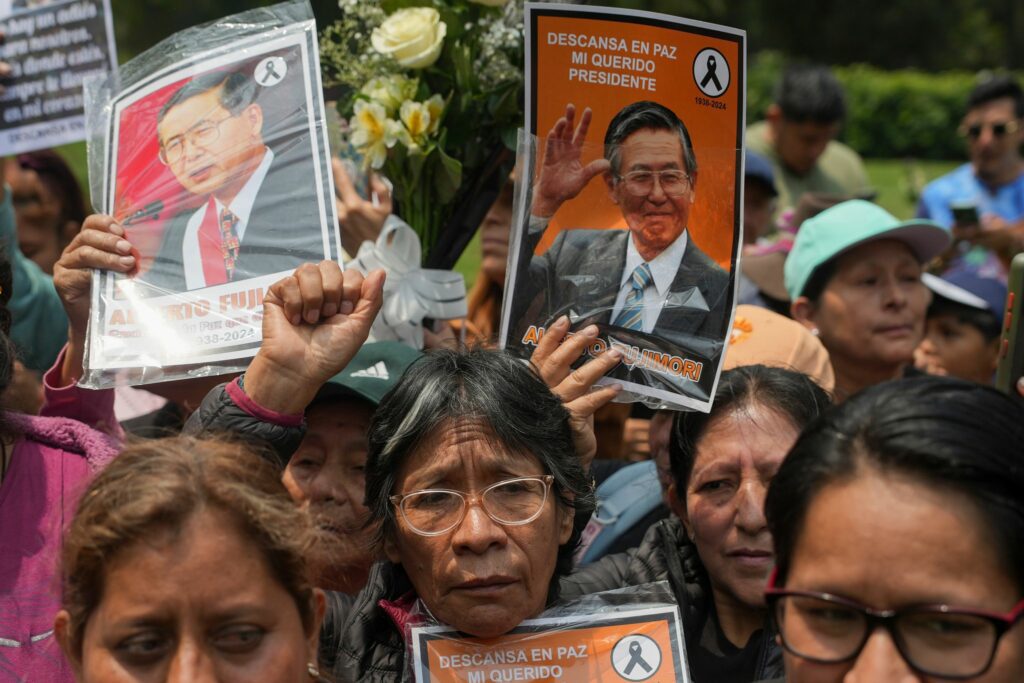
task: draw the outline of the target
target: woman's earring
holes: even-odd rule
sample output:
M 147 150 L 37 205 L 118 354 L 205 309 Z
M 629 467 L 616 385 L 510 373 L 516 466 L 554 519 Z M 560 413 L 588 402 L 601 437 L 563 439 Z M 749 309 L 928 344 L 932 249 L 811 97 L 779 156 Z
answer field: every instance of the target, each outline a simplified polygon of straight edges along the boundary
M 321 675 L 319 670 L 317 666 L 312 662 L 307 663 L 307 671 L 311 679 L 315 680 L 319 680 Z
M 810 329 L 810 333 L 815 337 L 819 337 L 819 329 L 815 327 Z

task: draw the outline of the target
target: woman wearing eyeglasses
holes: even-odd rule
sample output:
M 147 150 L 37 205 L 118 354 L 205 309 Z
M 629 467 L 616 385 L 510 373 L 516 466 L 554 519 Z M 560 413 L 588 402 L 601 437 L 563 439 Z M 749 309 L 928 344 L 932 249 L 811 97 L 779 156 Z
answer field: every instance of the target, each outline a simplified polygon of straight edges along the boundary
M 881 385 L 856 396 L 804 432 L 776 474 L 766 500 L 766 514 L 775 545 L 776 567 L 767 595 L 785 652 L 786 680 L 790 683 L 914 682 L 958 680 L 992 683 L 1024 681 L 1024 440 L 1024 409 L 1019 401 L 987 388 L 950 379 L 923 378 Z
M 572 371 L 571 364 L 598 334 L 595 326 L 565 340 L 568 319 L 550 326 L 532 358 L 536 370 L 498 351 L 436 351 L 415 362 L 380 403 L 371 423 L 366 471 L 366 504 L 388 560 L 374 566 L 363 591 L 353 598 L 330 593 L 320 644 L 320 668 L 345 681 L 396 681 L 405 678 L 405 622 L 417 601 L 439 621 L 476 637 L 497 637 L 544 610 L 557 596 L 558 578 L 569 571 L 581 527 L 574 524 L 575 513 L 589 513 L 593 504 L 591 484 L 584 472 L 597 447 L 586 418 L 618 392 L 616 385 L 588 391 L 594 382 L 618 362 L 621 354 L 612 350 Z M 322 383 L 338 373 L 366 337 L 380 303 L 382 279 L 376 272 L 364 280 L 325 262 L 301 266 L 294 275 L 273 285 L 265 298 L 263 345 L 242 380 L 212 394 L 187 429 L 196 433 L 217 422 L 238 434 L 252 434 L 277 447 L 279 456 L 296 444 L 304 410 Z
M 370 433 L 366 477 L 366 503 L 374 519 L 381 523 L 381 539 L 389 562 L 376 565 L 365 588 L 332 638 L 337 648 L 333 674 L 342 680 L 400 680 L 405 664 L 404 623 L 417 600 L 437 621 L 482 639 L 501 635 L 541 612 L 558 596 L 558 579 L 569 572 L 580 531 L 573 516 L 589 513 L 593 505 L 592 491 L 574 441 L 569 412 L 535 372 L 512 357 L 496 351 L 479 350 L 467 352 L 435 351 L 414 364 L 378 408 Z

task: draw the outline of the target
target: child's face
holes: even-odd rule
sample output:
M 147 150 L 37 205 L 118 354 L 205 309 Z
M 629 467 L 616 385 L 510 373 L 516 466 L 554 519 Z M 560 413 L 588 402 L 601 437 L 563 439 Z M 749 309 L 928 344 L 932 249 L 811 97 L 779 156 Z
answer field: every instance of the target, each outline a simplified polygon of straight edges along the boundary
M 947 375 L 986 384 L 991 384 L 998 359 L 999 338 L 989 341 L 976 326 L 962 322 L 954 313 L 938 313 L 927 318 L 925 337 L 915 352 L 915 364 L 920 368 L 933 374 Z

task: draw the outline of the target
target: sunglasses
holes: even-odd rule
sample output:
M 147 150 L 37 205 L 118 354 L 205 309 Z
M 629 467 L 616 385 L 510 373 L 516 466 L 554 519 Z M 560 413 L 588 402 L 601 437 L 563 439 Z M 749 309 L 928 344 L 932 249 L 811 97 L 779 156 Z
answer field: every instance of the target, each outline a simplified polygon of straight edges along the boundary
M 985 124 L 973 124 L 969 126 L 961 125 L 958 131 L 959 135 L 975 140 L 979 138 L 986 127 L 990 128 L 994 137 L 1001 138 L 1005 135 L 1015 133 L 1020 127 L 1020 120 L 1010 120 L 1010 121 Z

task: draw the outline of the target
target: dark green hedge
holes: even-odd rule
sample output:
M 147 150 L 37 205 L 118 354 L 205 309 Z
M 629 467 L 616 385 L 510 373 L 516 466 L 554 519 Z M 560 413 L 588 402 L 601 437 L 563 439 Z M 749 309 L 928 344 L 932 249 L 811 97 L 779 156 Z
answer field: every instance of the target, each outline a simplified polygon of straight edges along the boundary
M 975 82 L 975 74 L 968 72 L 929 73 L 912 70 L 887 71 L 864 65 L 835 68 L 835 73 L 846 88 L 848 115 L 841 139 L 865 157 L 878 158 L 896 158 L 907 157 L 950 160 L 965 158 L 964 142 L 956 133 L 967 96 Z M 777 53 L 762 53 L 750 60 L 748 84 L 748 122 L 760 120 L 772 99 L 772 90 L 785 62 Z

